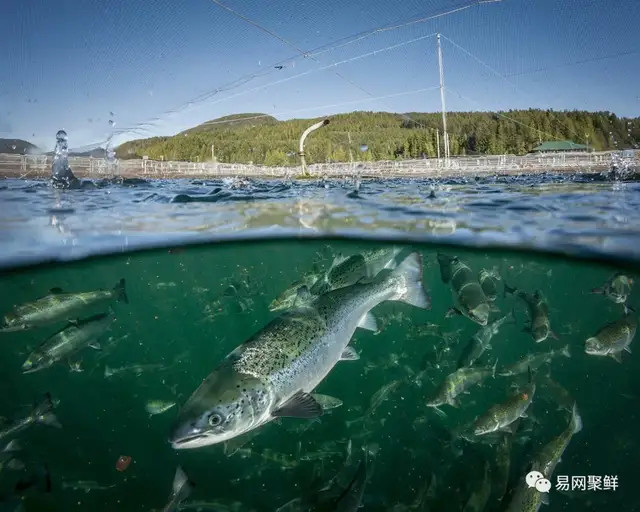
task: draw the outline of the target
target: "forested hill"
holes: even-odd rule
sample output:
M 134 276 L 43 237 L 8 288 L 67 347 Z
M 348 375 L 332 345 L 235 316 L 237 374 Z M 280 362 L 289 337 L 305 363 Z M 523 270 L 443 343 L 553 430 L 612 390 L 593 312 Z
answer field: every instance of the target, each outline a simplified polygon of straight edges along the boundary
M 544 140 L 569 140 L 584 144 L 588 141 L 590 149 L 601 150 L 632 147 L 640 141 L 640 118 L 620 118 L 609 112 L 520 110 L 504 112 L 454 112 L 447 115 L 451 154 L 525 154 Z M 212 145 L 214 145 L 216 161 L 278 165 L 295 163 L 298 138 L 310 124 L 321 119 L 299 119 L 279 121 L 265 114 L 250 113 L 229 116 L 208 122 L 171 137 L 159 137 L 130 141 L 120 146 L 117 151 L 118 158 L 140 158 L 146 154 L 152 159 L 203 161 L 212 160 Z M 329 116 L 331 123 L 310 136 L 304 148 L 308 162 L 349 161 L 351 152 L 355 160 L 380 160 L 431 157 L 437 154 L 436 131 L 441 125 L 441 115 L 437 113 L 416 113 L 355 112 Z

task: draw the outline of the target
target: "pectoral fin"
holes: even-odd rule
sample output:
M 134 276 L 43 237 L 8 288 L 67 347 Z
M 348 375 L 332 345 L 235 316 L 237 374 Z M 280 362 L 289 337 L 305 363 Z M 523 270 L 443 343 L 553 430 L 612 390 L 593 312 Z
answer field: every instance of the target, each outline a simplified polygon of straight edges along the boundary
M 625 346 L 624 349 L 626 351 L 629 353 L 632 353 L 629 346 Z
M 359 355 L 353 347 L 349 346 L 347 346 L 342 353 L 340 359 L 340 361 L 352 361 L 357 360 L 361 357 Z
M 88 344 L 88 346 L 95 350 L 102 350 L 101 346 L 99 342 L 95 341 Z
M 377 333 L 378 328 L 376 319 L 371 312 L 367 312 L 361 319 L 359 323 L 358 322 L 358 327 L 372 331 Z
M 322 406 L 309 394 L 302 391 L 299 391 L 286 402 L 277 409 L 272 412 L 272 416 L 277 417 L 292 417 L 308 419 L 320 416 L 323 414 Z
M 621 363 L 622 363 L 622 359 L 620 351 L 615 353 L 611 353 L 610 355 L 616 362 Z
M 456 308 L 453 307 L 449 309 L 445 315 L 445 318 L 450 318 L 450 317 L 462 315 L 462 313 Z

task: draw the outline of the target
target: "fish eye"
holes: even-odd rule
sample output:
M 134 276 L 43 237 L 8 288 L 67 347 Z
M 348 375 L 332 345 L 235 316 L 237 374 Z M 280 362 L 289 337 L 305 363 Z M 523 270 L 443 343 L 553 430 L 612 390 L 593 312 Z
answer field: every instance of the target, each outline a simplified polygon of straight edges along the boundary
M 214 427 L 219 426 L 222 421 L 222 417 L 221 415 L 216 413 L 212 413 L 208 418 L 208 422 L 210 426 Z

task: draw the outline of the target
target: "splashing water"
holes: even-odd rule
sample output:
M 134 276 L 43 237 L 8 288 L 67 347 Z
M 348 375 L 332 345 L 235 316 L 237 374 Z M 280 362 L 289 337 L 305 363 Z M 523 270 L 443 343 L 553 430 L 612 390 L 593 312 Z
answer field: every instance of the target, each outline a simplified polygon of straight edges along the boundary
M 52 184 L 54 187 L 63 188 L 69 187 L 72 182 L 77 181 L 69 165 L 68 158 L 68 138 L 67 133 L 63 130 L 59 130 L 56 135 L 56 140 L 55 153 L 52 165 Z

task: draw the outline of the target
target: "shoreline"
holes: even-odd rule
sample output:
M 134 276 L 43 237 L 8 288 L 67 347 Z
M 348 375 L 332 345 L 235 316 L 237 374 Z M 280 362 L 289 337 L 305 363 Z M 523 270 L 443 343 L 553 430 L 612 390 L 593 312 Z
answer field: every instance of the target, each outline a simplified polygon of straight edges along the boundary
M 277 178 L 294 178 L 307 179 L 357 177 L 364 178 L 443 178 L 484 176 L 497 174 L 506 175 L 532 175 L 548 173 L 576 173 L 595 174 L 610 170 L 613 164 L 623 163 L 626 167 L 640 169 L 640 152 L 636 152 L 629 158 L 622 158 L 614 152 L 594 153 L 567 153 L 515 155 L 495 155 L 472 157 L 452 157 L 448 159 L 432 159 L 316 164 L 309 165 L 307 169 L 309 176 L 304 176 L 302 167 L 272 167 L 259 165 L 210 162 L 188 162 L 141 160 L 120 160 L 115 163 L 91 157 L 69 157 L 69 165 L 77 178 L 94 179 L 115 177 L 152 179 L 205 178 L 241 177 L 270 179 Z M 51 173 L 52 155 L 22 155 L 0 154 L 0 178 L 48 178 Z

